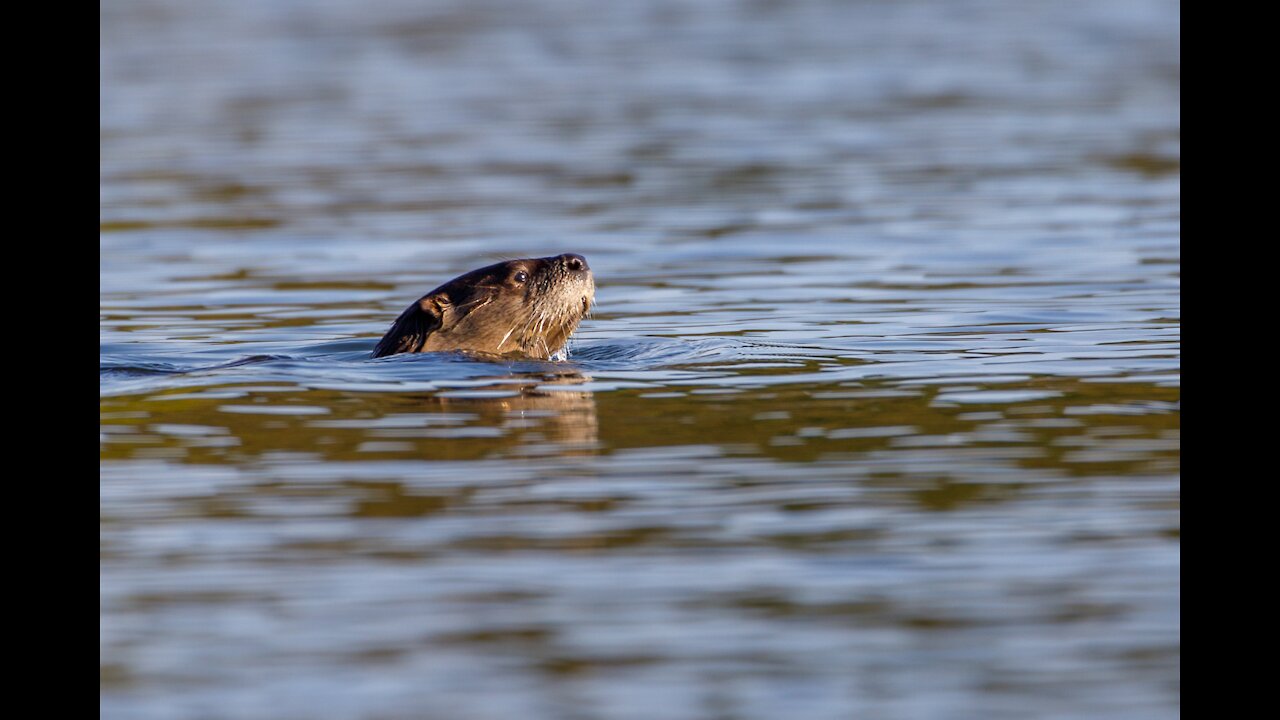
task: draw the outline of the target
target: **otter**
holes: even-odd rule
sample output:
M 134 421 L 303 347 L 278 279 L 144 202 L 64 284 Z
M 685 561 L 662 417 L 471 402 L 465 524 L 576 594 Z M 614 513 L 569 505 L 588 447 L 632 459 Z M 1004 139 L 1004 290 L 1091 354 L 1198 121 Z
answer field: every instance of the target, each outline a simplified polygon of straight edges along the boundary
M 571 253 L 550 257 L 506 261 L 468 272 L 434 289 L 403 311 L 372 352 L 374 358 L 403 353 L 459 351 L 489 355 L 517 355 L 534 359 L 551 359 L 564 345 L 594 302 L 594 278 L 584 256 Z

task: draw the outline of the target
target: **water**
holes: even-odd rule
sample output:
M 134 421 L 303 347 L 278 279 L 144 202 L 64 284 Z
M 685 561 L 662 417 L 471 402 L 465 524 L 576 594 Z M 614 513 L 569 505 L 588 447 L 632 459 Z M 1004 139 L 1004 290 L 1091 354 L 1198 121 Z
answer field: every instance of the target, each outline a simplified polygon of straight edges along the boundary
M 120 2 L 101 8 L 101 715 L 114 718 L 1168 718 L 1179 714 L 1179 626 L 1179 4 L 1159 1 L 668 2 Z M 501 258 L 584 253 L 596 273 L 598 305 L 560 362 L 484 362 L 448 354 L 369 359 L 367 354 L 403 306 L 446 279 Z

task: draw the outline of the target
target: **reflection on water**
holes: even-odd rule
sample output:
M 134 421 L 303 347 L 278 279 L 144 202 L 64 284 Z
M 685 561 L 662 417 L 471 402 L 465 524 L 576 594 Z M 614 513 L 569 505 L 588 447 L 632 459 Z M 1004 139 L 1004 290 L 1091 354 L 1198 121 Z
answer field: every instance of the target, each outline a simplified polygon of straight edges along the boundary
M 140 0 L 103 5 L 101 147 L 101 681 L 103 717 L 834 718 L 1170 717 L 1179 711 L 1180 427 L 1178 5 L 1160 0 L 1031 4 L 1003 0 L 876 2 L 304 2 L 188 4 Z M 482 360 L 449 354 L 369 359 L 369 351 L 405 303 L 451 277 L 499 258 L 583 252 L 597 273 L 598 303 L 562 363 Z

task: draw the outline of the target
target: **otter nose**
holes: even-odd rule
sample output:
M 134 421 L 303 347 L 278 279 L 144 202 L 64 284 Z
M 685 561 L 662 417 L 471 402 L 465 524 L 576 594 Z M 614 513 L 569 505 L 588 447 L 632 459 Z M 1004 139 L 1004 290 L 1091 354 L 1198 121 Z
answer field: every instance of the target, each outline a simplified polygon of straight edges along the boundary
M 560 256 L 559 259 L 567 269 L 573 272 L 577 272 L 590 270 L 585 257 L 578 254 L 569 253 Z

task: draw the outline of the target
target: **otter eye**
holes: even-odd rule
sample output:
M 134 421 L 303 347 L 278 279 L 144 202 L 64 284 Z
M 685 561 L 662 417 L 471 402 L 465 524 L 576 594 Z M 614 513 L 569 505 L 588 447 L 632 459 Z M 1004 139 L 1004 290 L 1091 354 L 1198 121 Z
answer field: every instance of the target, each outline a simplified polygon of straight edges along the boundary
M 528 279 L 528 273 L 524 271 L 519 271 L 514 274 L 513 279 L 518 283 L 525 283 Z

